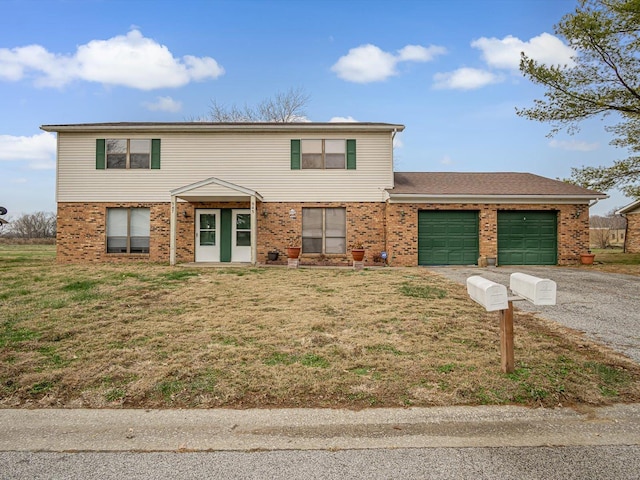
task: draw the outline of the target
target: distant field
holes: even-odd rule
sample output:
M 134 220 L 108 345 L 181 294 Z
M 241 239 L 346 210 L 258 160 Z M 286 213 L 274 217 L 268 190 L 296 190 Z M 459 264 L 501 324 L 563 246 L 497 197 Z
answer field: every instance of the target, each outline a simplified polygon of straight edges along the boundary
M 500 372 L 498 316 L 469 301 L 465 288 L 422 268 L 364 270 L 304 268 L 182 268 L 156 264 L 62 265 L 55 263 L 53 246 L 0 245 L 0 407 L 133 407 L 137 408 L 212 407 L 343 407 L 347 408 L 485 404 L 572 405 L 640 401 L 640 366 L 556 324 L 517 312 L 515 320 L 516 371 L 508 376 Z
M 623 252 L 622 248 L 613 248 L 609 249 L 594 249 L 590 250 L 595 254 L 595 264 L 589 267 L 613 273 L 622 273 L 640 276 L 640 253 L 636 253 L 632 254 Z

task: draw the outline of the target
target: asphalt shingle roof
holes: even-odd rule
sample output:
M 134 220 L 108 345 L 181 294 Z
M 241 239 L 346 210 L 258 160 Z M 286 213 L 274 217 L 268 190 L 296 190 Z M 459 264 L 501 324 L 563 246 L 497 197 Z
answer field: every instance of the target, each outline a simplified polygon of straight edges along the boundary
M 387 191 L 391 194 L 466 195 L 543 195 L 606 197 L 605 194 L 560 181 L 528 173 L 503 172 L 485 173 L 431 172 L 395 172 L 394 177 L 394 188 Z

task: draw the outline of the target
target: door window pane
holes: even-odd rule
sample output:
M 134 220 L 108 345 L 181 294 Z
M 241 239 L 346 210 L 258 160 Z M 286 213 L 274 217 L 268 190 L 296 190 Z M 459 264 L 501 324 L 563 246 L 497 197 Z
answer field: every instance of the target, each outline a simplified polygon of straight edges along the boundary
M 206 214 L 202 213 L 204 214 L 199 214 L 199 244 L 202 246 L 216 246 L 216 214 Z
M 237 231 L 236 234 L 236 246 L 251 246 L 251 235 L 250 231 Z
M 213 231 L 202 231 L 201 229 L 200 234 L 200 245 L 203 246 L 215 246 L 216 244 L 216 234 L 215 230 Z
M 214 214 L 200 214 L 200 230 L 215 230 L 216 226 L 216 215 Z
M 236 228 L 239 230 L 250 230 L 251 226 L 251 215 L 249 214 L 237 214 L 236 217 Z

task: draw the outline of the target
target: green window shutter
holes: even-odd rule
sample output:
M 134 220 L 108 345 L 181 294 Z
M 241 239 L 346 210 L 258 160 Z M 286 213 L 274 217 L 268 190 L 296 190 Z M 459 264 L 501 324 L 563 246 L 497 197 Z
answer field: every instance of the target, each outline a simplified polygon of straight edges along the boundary
M 220 214 L 220 262 L 231 262 L 232 258 L 232 209 L 221 209 Z
M 347 169 L 356 169 L 356 141 L 357 140 L 353 139 L 346 140 L 347 164 Z
M 152 139 L 151 150 L 151 169 L 160 169 L 160 151 L 161 139 Z
M 301 141 L 298 139 L 291 139 L 291 170 L 297 170 L 301 168 Z
M 96 139 L 96 169 L 105 169 L 105 139 Z

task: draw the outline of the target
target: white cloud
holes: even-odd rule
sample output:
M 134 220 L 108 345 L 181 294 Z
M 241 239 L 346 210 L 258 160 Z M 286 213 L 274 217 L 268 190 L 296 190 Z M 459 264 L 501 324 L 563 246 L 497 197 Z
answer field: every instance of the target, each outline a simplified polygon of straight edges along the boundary
M 444 155 L 440 160 L 439 163 L 445 165 L 451 165 L 453 162 L 452 158 L 448 155 Z
M 366 44 L 349 50 L 348 54 L 340 58 L 331 68 L 341 79 L 357 83 L 367 83 L 385 80 L 392 76 L 397 75 L 396 65 L 400 62 L 424 62 L 432 60 L 436 56 L 447 52 L 443 47 L 433 46 L 425 47 L 417 45 L 408 45 L 399 50 L 396 55 L 384 51 L 372 44 Z
M 425 62 L 433 60 L 437 55 L 441 55 L 447 52 L 444 47 L 434 46 L 425 47 L 418 45 L 407 45 L 398 51 L 398 55 L 399 61 L 410 61 Z
M 391 54 L 383 51 L 375 45 L 368 44 L 351 49 L 347 55 L 340 58 L 331 68 L 342 79 L 358 83 L 366 83 L 384 80 L 391 76 L 396 74 L 395 68 L 396 58 Z
M 439 89 L 448 89 L 471 90 L 480 88 L 490 84 L 498 83 L 502 81 L 502 77 L 489 71 L 471 68 L 461 68 L 452 72 L 438 73 L 434 75 L 434 88 Z
M 182 109 L 182 102 L 174 100 L 172 97 L 168 96 L 161 97 L 157 97 L 155 102 L 146 102 L 143 104 L 148 110 L 155 111 L 177 112 Z
M 20 177 L 22 178 L 15 178 L 10 180 L 10 183 L 13 184 L 24 184 L 28 183 L 28 180 L 25 178 Z
M 308 118 L 309 117 L 303 116 L 293 115 L 289 121 L 291 123 L 310 123 L 313 121 Z
M 216 78 L 224 73 L 224 69 L 211 57 L 198 57 L 187 55 L 181 59 L 174 57 L 167 47 L 143 36 L 139 30 L 133 29 L 125 35 L 116 36 L 107 40 L 93 40 L 79 47 L 74 55 L 53 54 L 38 44 L 10 49 L 0 47 L 0 78 L 9 81 L 18 81 L 28 76 L 33 77 L 37 86 L 61 87 L 75 80 L 91 81 L 109 85 L 117 85 L 146 90 L 183 86 L 190 82 Z
M 396 149 L 400 149 L 404 147 L 404 144 L 401 137 L 402 133 L 397 133 L 393 138 L 393 148 Z
M 516 37 L 509 35 L 502 39 L 482 37 L 470 43 L 472 47 L 481 50 L 483 59 L 489 66 L 502 69 L 519 70 L 521 52 L 525 52 L 530 58 L 547 65 L 574 65 L 572 58 L 576 52 L 556 37 L 545 32 L 540 35 L 532 38 L 528 41 L 523 41 Z
M 579 151 L 584 152 L 596 150 L 599 146 L 598 143 L 589 143 L 584 141 L 570 140 L 558 140 L 554 139 L 549 142 L 549 146 L 553 148 L 557 148 L 570 151 Z
M 350 116 L 346 117 L 342 117 L 338 116 L 337 117 L 333 117 L 328 121 L 331 123 L 355 123 L 359 121 Z
M 38 170 L 45 169 L 55 169 L 56 142 L 56 138 L 54 134 L 47 132 L 28 137 L 22 136 L 0 135 L 0 161 L 27 161 L 30 169 Z

